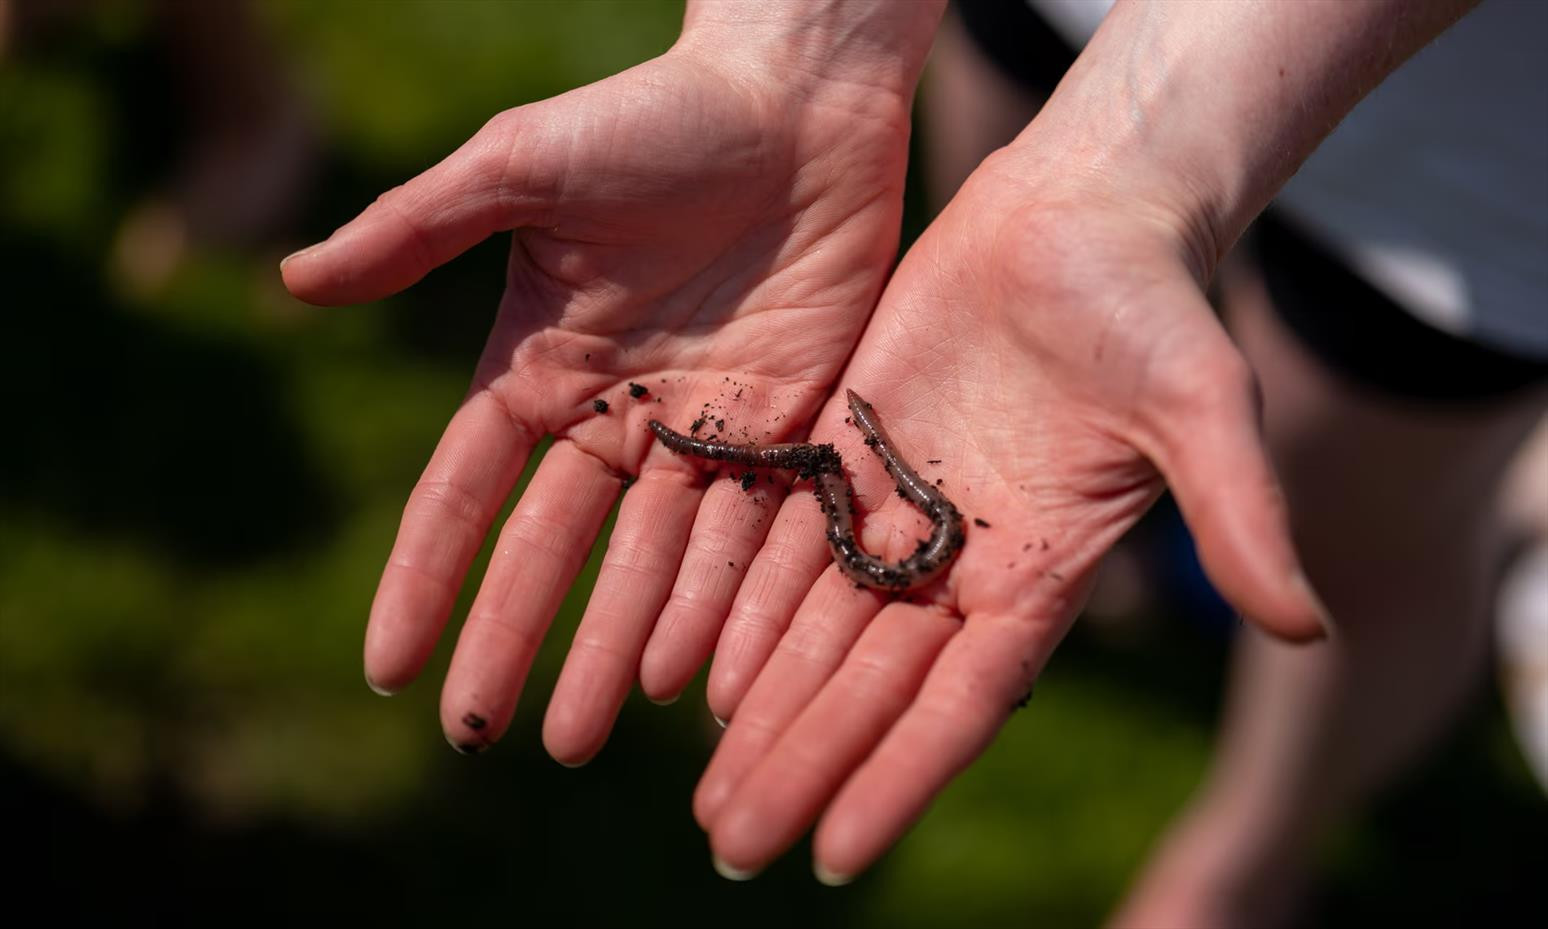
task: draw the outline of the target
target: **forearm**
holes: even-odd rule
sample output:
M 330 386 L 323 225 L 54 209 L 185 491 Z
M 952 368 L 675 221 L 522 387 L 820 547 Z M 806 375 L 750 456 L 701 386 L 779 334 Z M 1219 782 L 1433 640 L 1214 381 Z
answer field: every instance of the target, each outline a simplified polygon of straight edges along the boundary
M 1348 111 L 1395 68 L 1471 8 L 1478 0 L 1240 0 L 1236 2 L 1119 2 L 1038 119 L 1017 139 L 1017 145 L 1063 148 L 1071 156 L 1064 168 L 1100 181 L 1120 195 L 1141 198 L 1179 216 L 1204 275 Z
M 891 99 L 910 100 L 947 0 L 785 0 L 771 3 L 766 0 L 688 0 L 680 46 L 713 51 L 729 67 L 751 79 L 767 79 L 771 72 L 797 93 L 817 96 L 831 89 L 864 93 L 882 92 Z

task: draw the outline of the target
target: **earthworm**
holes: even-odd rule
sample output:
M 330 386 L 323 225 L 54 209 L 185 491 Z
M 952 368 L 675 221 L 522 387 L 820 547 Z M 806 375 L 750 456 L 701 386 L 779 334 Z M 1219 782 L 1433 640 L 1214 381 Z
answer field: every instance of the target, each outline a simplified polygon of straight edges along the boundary
M 703 440 L 678 433 L 656 420 L 648 424 L 663 445 L 673 452 L 746 466 L 797 470 L 801 478 L 813 478 L 819 504 L 827 519 L 827 541 L 835 561 L 845 575 L 862 586 L 901 592 L 924 585 L 941 574 L 955 558 L 965 539 L 961 513 L 936 487 L 920 477 L 897 452 L 871 405 L 851 390 L 846 392 L 854 423 L 866 436 L 865 442 L 881 457 L 885 468 L 895 480 L 899 494 L 919 507 L 932 522 L 932 532 L 911 554 L 897 562 L 884 562 L 861 549 L 853 529 L 853 490 L 845 474 L 841 457 L 832 444 L 785 443 L 761 446 L 755 444 L 739 445 Z
M 834 446 L 829 444 L 785 443 L 760 446 L 753 444 L 737 445 L 700 439 L 676 432 L 657 420 L 649 420 L 649 426 L 664 446 L 676 453 L 752 467 L 792 469 L 798 471 L 803 479 L 830 472 L 842 472 L 842 461 Z

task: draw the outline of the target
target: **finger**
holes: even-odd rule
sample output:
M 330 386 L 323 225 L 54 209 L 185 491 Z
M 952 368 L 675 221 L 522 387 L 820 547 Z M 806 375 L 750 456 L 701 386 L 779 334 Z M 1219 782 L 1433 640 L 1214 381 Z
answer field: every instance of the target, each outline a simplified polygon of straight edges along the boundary
M 923 812 L 932 798 L 956 775 L 983 752 L 1028 688 L 1069 624 L 1066 620 L 1037 621 L 1021 617 L 973 616 L 943 648 L 911 704 L 865 762 L 857 769 L 838 793 L 819 824 L 814 837 L 814 863 L 820 877 L 827 883 L 842 883 L 859 874 L 897 840 Z
M 693 802 L 695 817 L 702 827 L 709 829 L 725 800 L 829 679 L 859 636 L 883 605 L 882 597 L 871 590 L 860 590 L 831 565 L 814 585 L 728 727 L 696 789 Z
M 451 612 L 462 580 L 526 463 L 534 441 L 516 426 L 502 400 L 488 390 L 473 393 L 454 415 L 406 505 L 398 534 L 372 605 L 365 638 L 364 660 L 366 679 L 377 692 L 392 693 L 407 685 L 422 669 Z
M 1295 642 L 1324 637 L 1331 622 L 1304 573 L 1295 549 L 1283 494 L 1261 436 L 1256 390 L 1244 365 L 1218 378 L 1222 386 L 1196 416 L 1188 418 L 1186 435 L 1174 435 L 1158 463 L 1171 487 L 1184 518 L 1194 536 L 1205 571 L 1222 595 L 1248 619 L 1273 635 Z
M 496 741 L 508 725 L 542 636 L 584 561 L 616 497 L 621 482 L 605 464 L 562 439 L 549 449 L 501 533 L 494 555 L 454 651 L 441 699 L 442 726 L 450 743 L 464 750 L 476 750 Z
M 548 149 L 532 137 L 532 119 L 515 109 L 499 115 L 446 159 L 408 182 L 387 192 L 325 241 L 286 258 L 280 268 L 286 287 L 298 298 L 315 304 L 338 305 L 379 299 L 410 286 L 429 272 L 495 232 L 532 223 L 548 203 L 557 184 L 543 172 L 535 155 Z
M 652 631 L 640 663 L 640 682 L 645 695 L 657 702 L 669 701 L 681 693 L 709 656 L 747 570 L 767 532 L 784 493 L 766 481 L 745 488 L 736 478 L 715 482 L 704 495 L 670 597 Z
M 675 468 L 648 468 L 624 497 L 599 576 L 557 683 L 545 717 L 543 736 L 546 748 L 557 761 L 572 766 L 586 762 L 601 749 L 636 676 L 642 650 L 671 589 L 702 495 L 697 475 Z
M 857 765 L 861 763 L 911 702 L 935 658 L 962 624 L 945 610 L 893 604 L 875 617 L 836 673 L 766 755 L 744 779 L 716 817 L 711 834 L 711 846 L 717 860 L 733 872 L 756 873 L 796 841 Z
M 807 492 L 794 494 L 782 505 L 764 544 L 754 558 L 738 590 L 717 643 L 707 685 L 707 699 L 713 714 L 722 721 L 730 720 L 788 627 L 800 604 L 832 560 L 824 539 L 824 519 Z

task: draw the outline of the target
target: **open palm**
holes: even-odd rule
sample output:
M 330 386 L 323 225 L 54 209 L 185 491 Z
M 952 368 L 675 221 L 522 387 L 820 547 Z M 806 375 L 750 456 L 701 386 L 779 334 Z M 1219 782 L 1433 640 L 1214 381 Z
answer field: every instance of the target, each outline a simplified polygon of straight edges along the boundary
M 1204 302 L 1201 269 L 1168 217 L 1064 190 L 1038 189 L 1025 162 L 1007 151 L 990 159 L 912 249 L 888 287 L 842 380 L 872 401 L 903 454 L 957 504 L 969 521 L 967 543 L 948 576 L 915 596 L 896 600 L 852 586 L 832 565 L 773 573 L 764 564 L 814 563 L 798 553 L 822 548 L 821 516 L 809 493 L 792 493 L 750 576 L 776 579 L 744 589 L 721 638 L 710 680 L 711 707 L 731 724 L 697 790 L 694 810 L 725 870 L 752 873 L 788 847 L 821 814 L 814 848 L 819 872 L 840 879 L 861 872 L 917 818 L 934 794 L 983 750 L 1028 689 L 1084 602 L 1099 560 L 1170 482 L 1214 581 L 1245 615 L 1280 635 L 1302 639 L 1320 633 L 1319 610 L 1300 573 L 1274 478 L 1260 443 L 1251 374 Z M 835 400 L 820 415 L 813 435 L 837 443 L 856 481 L 867 549 L 894 559 L 910 552 L 926 531 L 923 518 L 901 500 Z
M 472 385 L 411 496 L 372 609 L 365 650 L 367 679 L 384 692 L 403 687 L 419 672 L 449 616 L 460 582 L 538 441 L 555 438 L 501 535 L 454 654 L 442 698 L 443 727 L 454 745 L 473 751 L 498 738 L 508 724 L 540 640 L 618 494 L 632 476 L 603 568 L 549 710 L 544 739 L 559 760 L 578 764 L 599 749 L 638 670 L 653 698 L 674 697 L 706 656 L 764 529 L 752 513 L 761 500 L 721 482 L 706 489 L 694 466 L 653 447 L 645 420 L 656 417 L 685 429 L 706 408 L 762 441 L 809 423 L 858 336 L 895 252 L 908 131 L 905 99 L 872 92 L 841 97 L 791 92 L 776 74 L 755 78 L 689 50 L 675 49 L 656 60 L 564 96 L 502 113 L 446 161 L 382 198 L 324 243 L 286 260 L 285 284 L 300 298 L 327 305 L 371 300 L 395 292 L 496 231 L 515 229 L 504 297 Z

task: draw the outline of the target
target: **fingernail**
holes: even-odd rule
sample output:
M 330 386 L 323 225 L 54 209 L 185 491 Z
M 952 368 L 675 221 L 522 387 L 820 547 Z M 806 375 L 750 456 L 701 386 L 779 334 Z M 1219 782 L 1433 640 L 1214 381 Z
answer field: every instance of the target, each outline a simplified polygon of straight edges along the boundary
M 1322 630 L 1322 638 L 1326 638 L 1332 635 L 1336 628 L 1330 613 L 1303 571 L 1297 569 L 1291 578 L 1291 584 L 1313 607 Z
M 464 742 L 453 741 L 449 736 L 447 740 L 451 747 L 460 754 L 467 755 L 476 755 L 481 753 L 487 749 L 488 745 L 484 743 Z
M 365 676 L 365 680 L 370 690 L 379 696 L 388 697 L 395 695 L 397 691 L 382 686 L 373 681 L 367 672 Z
M 712 717 L 717 724 L 723 729 L 728 726 L 728 721 L 712 713 Z
M 322 243 L 318 243 L 295 251 L 280 260 L 279 267 L 283 269 L 288 262 L 294 259 L 305 255 L 317 249 Z
M 462 754 L 469 755 L 479 754 L 487 749 L 491 743 L 483 735 L 475 735 L 472 739 L 462 740 L 454 740 L 448 732 L 446 738 L 453 748 Z M 487 720 L 478 714 L 471 712 L 464 715 L 461 720 L 462 725 L 476 733 L 480 733 L 488 724 Z
M 813 864 L 814 876 L 819 883 L 829 887 L 840 887 L 852 883 L 855 879 L 855 875 L 847 875 L 829 870 L 819 862 L 814 859 Z
M 553 759 L 562 766 L 568 769 L 577 769 L 586 765 L 590 759 L 585 759 L 573 762 L 567 761 L 557 758 Z
M 647 695 L 647 700 L 652 703 L 658 706 L 669 706 L 677 702 L 682 693 L 679 693 L 663 699 L 658 699 Z
M 712 864 L 716 872 L 725 879 L 737 882 L 744 882 L 750 880 L 758 874 L 758 870 L 742 870 L 733 867 L 712 853 Z

